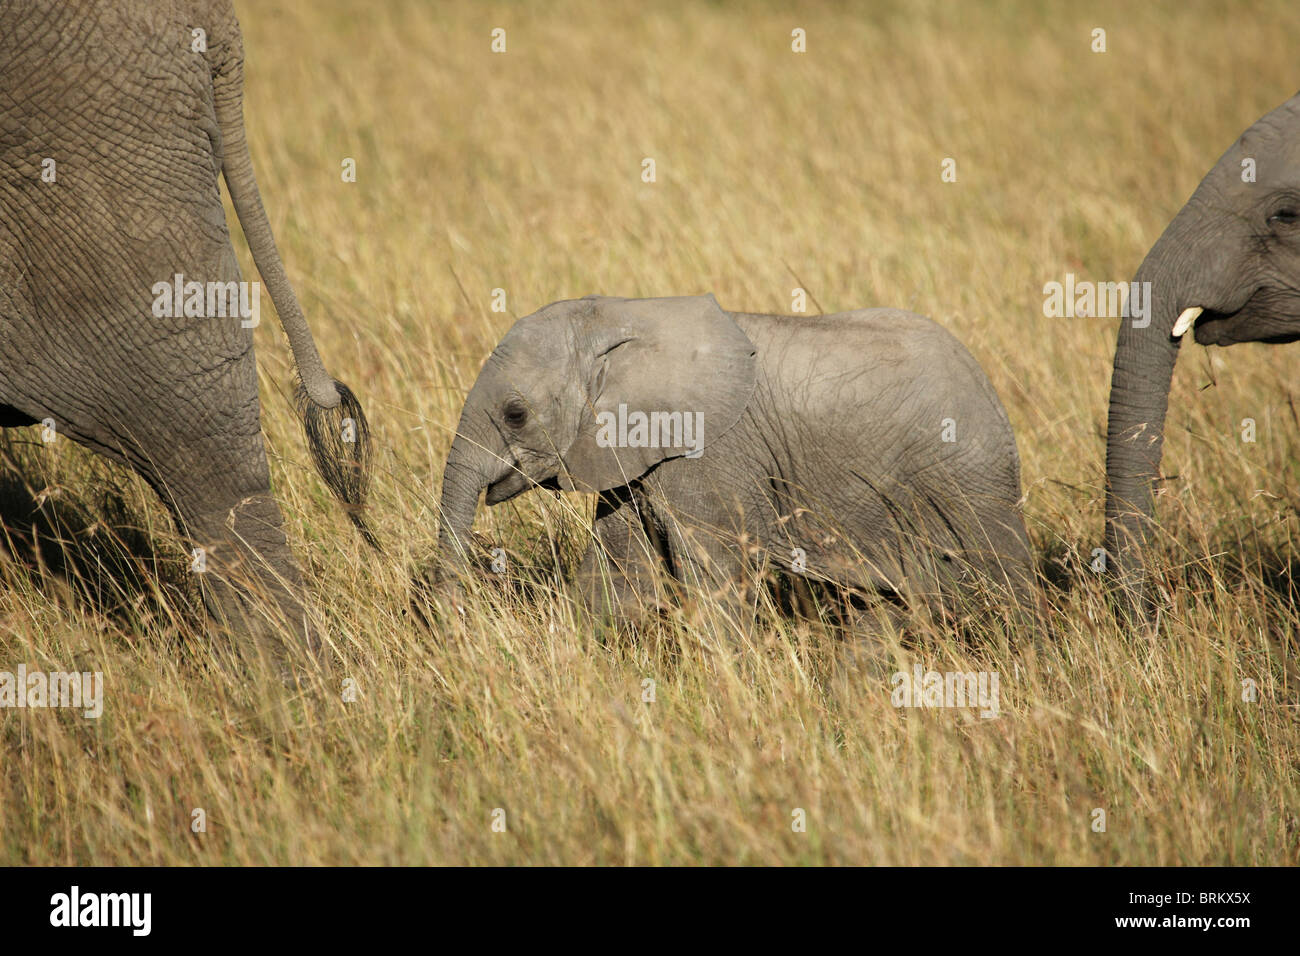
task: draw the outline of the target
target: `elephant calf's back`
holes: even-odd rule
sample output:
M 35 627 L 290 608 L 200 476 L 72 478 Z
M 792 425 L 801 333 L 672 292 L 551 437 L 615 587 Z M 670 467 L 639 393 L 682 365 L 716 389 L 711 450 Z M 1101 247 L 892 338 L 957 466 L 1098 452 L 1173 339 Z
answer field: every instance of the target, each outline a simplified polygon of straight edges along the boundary
M 881 462 L 918 477 L 944 462 L 958 470 L 968 466 L 1005 485 L 1012 500 L 1019 499 L 1019 461 L 1009 419 L 987 375 L 963 345 L 944 328 L 926 317 L 901 310 L 880 308 L 806 318 L 756 315 L 735 316 L 758 348 L 760 371 L 759 401 L 770 405 L 769 414 L 799 422 L 803 429 L 831 439 L 853 456 Z
M 803 506 L 822 516 L 817 523 L 851 531 L 861 539 L 853 544 L 889 577 L 930 576 L 939 564 L 960 555 L 963 566 L 1001 578 L 1012 576 L 1020 593 L 1032 560 L 1020 510 L 1019 455 L 1008 418 L 986 374 L 962 344 L 941 326 L 920 315 L 893 309 L 874 309 L 816 317 L 737 316 L 758 347 L 760 359 L 759 415 L 788 423 L 787 438 L 795 447 L 792 470 L 784 483 Z

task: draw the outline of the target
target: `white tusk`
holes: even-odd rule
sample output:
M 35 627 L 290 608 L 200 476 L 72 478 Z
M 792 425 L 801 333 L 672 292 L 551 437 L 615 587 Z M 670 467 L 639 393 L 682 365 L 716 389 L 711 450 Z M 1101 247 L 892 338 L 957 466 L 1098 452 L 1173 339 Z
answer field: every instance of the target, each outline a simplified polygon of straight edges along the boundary
M 1178 338 L 1185 334 L 1188 330 L 1192 328 L 1194 322 L 1204 311 L 1202 307 L 1192 307 L 1182 311 L 1175 323 L 1172 330 L 1172 337 Z

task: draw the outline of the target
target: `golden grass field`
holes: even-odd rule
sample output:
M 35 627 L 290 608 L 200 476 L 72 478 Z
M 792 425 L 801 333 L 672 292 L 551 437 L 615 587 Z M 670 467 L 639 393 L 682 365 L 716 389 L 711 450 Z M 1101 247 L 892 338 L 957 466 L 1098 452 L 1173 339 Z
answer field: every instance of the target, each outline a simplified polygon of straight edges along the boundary
M 336 642 L 335 666 L 288 688 L 270 672 L 212 667 L 168 516 L 144 483 L 65 441 L 43 446 L 35 428 L 5 434 L 0 494 L 9 547 L 0 551 L 0 668 L 102 670 L 108 687 L 101 720 L 56 710 L 1 713 L 0 864 L 1295 864 L 1300 861 L 1300 588 L 1300 424 L 1295 406 L 1297 347 L 1183 348 L 1167 428 L 1161 576 L 1172 603 L 1153 638 L 1119 627 L 1087 562 L 1101 540 L 1105 421 L 1115 320 L 1044 318 L 1042 285 L 1065 275 L 1124 282 L 1209 167 L 1249 123 L 1296 92 L 1296 3 L 1118 2 L 699 4 L 237 1 L 247 49 L 246 119 L 264 198 L 288 269 L 330 370 L 357 391 L 372 421 L 378 455 L 370 515 L 388 555 L 370 554 L 313 471 L 292 409 L 290 351 L 273 320 L 258 328 L 263 417 L 275 489 L 315 600 Z M 806 287 L 824 312 L 891 304 L 932 315 L 965 342 L 998 387 L 1020 442 L 1026 521 L 1049 582 L 1055 638 L 972 642 L 928 631 L 888 650 L 895 661 L 850 665 L 829 630 L 780 620 L 740 636 L 703 599 L 647 632 L 597 638 L 561 597 L 534 605 L 476 594 L 464 624 L 430 637 L 405 616 L 409 567 L 433 551 L 441 467 L 464 395 L 484 358 L 514 319 L 555 300 L 597 292 L 634 297 L 714 292 L 725 309 L 788 312 L 793 287 Z M 533 493 L 479 516 L 478 530 L 549 567 L 551 540 L 569 558 L 581 548 L 590 500 Z M 969 711 L 895 709 L 888 676 L 919 663 L 933 670 L 998 672 L 1002 716 L 983 721 Z M 230 222 L 246 277 L 256 277 L 232 212 Z M 507 54 L 489 52 L 492 28 L 507 29 Z M 507 290 L 508 315 L 490 311 L 492 289 Z M 790 52 L 792 28 L 807 30 L 807 54 Z M 958 182 L 940 182 L 943 158 L 956 159 Z M 658 182 L 641 182 L 642 158 L 656 159 Z M 1257 443 L 1239 440 L 1244 417 L 1258 422 Z M 1107 53 L 1089 49 L 1096 26 L 1107 29 Z M 340 181 L 343 158 L 357 160 L 357 182 Z M 191 831 L 193 809 L 204 809 L 207 832 Z

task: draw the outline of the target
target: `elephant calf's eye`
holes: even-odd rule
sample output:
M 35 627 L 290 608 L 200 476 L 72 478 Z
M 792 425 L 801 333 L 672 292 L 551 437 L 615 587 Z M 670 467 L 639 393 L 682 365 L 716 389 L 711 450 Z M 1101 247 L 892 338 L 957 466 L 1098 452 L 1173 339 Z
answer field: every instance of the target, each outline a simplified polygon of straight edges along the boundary
M 512 400 L 504 405 L 503 416 L 504 420 L 507 425 L 512 428 L 519 428 L 528 420 L 528 410 L 526 405 L 522 401 Z

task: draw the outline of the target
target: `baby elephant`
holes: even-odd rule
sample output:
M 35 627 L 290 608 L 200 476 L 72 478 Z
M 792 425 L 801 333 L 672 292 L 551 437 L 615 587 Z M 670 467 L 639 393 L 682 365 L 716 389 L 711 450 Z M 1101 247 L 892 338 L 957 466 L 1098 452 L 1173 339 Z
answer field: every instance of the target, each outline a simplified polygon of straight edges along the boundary
M 1021 514 L 1018 453 L 1006 413 L 982 369 L 958 341 L 928 318 L 895 309 L 874 309 L 814 317 L 729 313 L 709 296 L 636 300 L 595 296 L 556 303 L 518 321 L 491 354 L 467 398 L 444 471 L 439 542 L 446 563 L 463 572 L 479 493 L 493 506 L 535 487 L 599 492 L 592 542 L 579 571 L 579 585 L 598 611 L 618 613 L 654 594 L 663 575 L 725 595 L 743 595 L 762 570 L 783 572 L 795 596 L 809 594 L 805 581 L 844 595 L 883 595 L 892 602 L 920 601 L 949 614 L 973 596 L 1032 607 L 1031 554 Z

